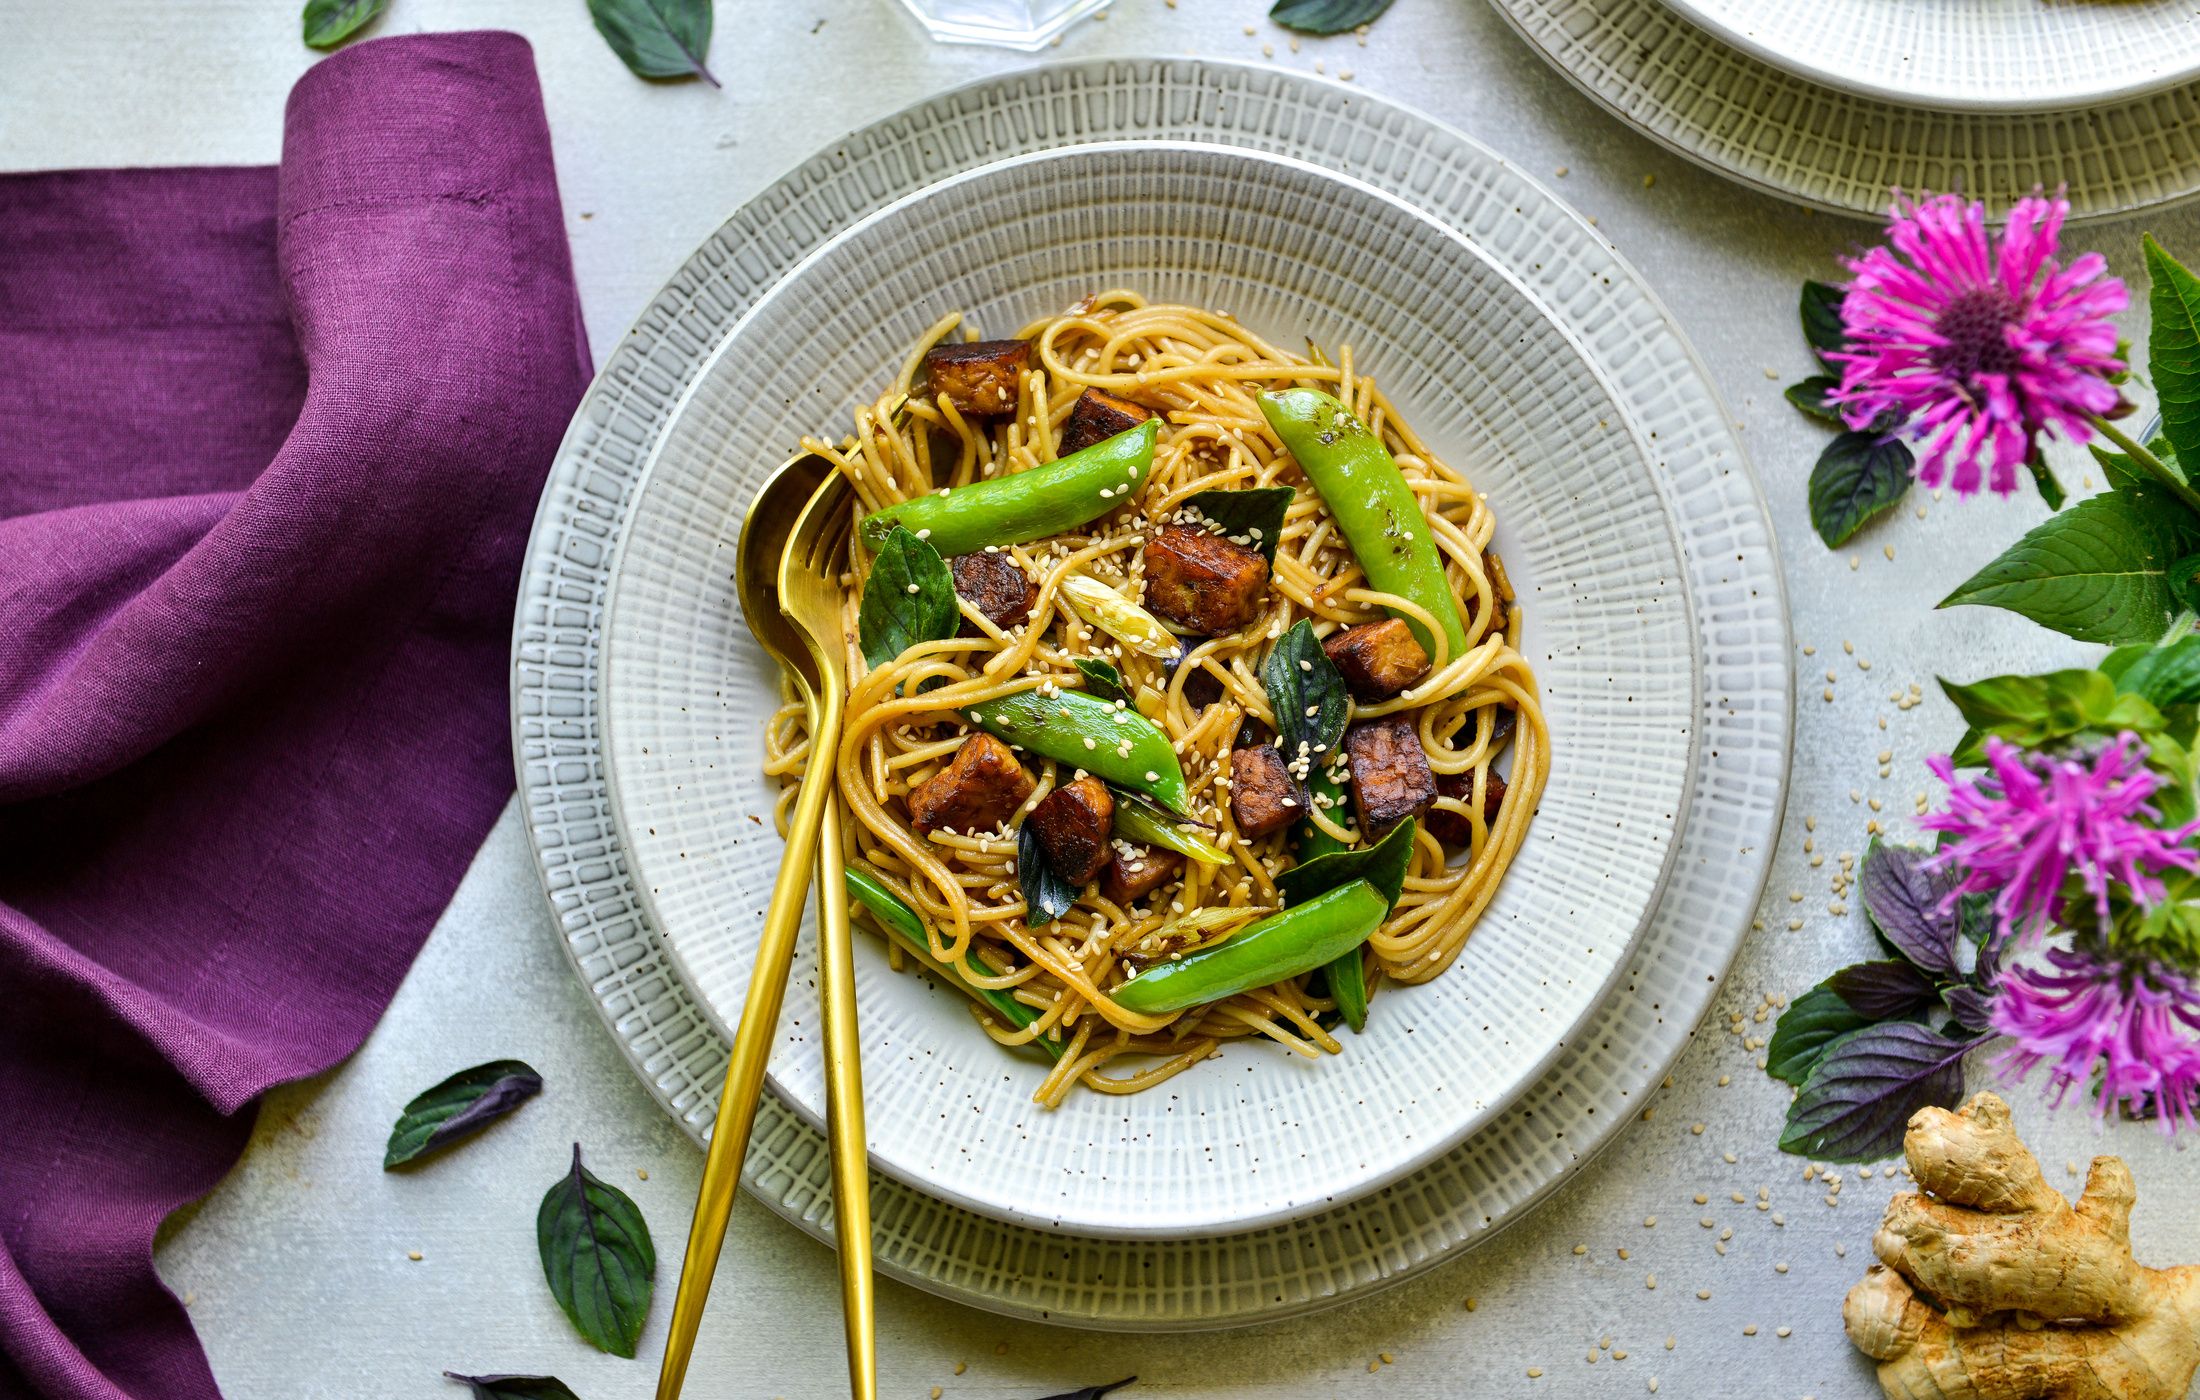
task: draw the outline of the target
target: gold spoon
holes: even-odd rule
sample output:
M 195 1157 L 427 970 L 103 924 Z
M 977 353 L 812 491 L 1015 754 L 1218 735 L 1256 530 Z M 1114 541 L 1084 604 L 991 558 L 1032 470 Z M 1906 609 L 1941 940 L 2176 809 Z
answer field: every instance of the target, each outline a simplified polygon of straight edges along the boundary
M 726 1075 L 675 1300 L 656 1395 L 661 1400 L 679 1396 L 730 1216 L 795 945 L 811 866 L 799 855 L 817 844 L 831 804 L 833 764 L 829 761 L 806 767 L 789 824 L 788 854 L 774 885 Z M 805 452 L 783 464 L 763 485 L 744 520 L 736 554 L 736 582 L 745 620 L 761 645 L 795 678 L 811 716 L 812 742 L 828 753 L 837 735 L 844 686 L 837 657 L 791 622 L 780 608 L 782 570 L 811 563 L 819 539 L 799 536 L 812 507 L 828 496 L 844 505 L 847 489 L 823 458 Z M 856 1373 L 857 1306 L 865 1343 L 857 1395 L 871 1397 L 868 1191 L 858 1205 L 863 1283 L 858 1298 L 848 1285 L 852 1231 L 841 1226 L 845 1305 L 850 1303 L 851 1373 Z M 821 885 L 821 929 L 830 930 L 836 910 L 843 944 L 846 939 L 846 903 L 830 895 L 840 882 L 836 812 L 829 883 Z M 831 1072 L 833 1030 L 828 1029 L 829 1108 L 839 1104 L 842 1077 Z M 836 1138 L 835 1208 L 844 1191 Z M 862 1152 L 860 1098 L 854 1116 L 854 1137 Z M 854 1035 L 852 1012 L 828 1020 L 845 1024 L 851 1043 Z M 837 603 L 826 634 L 838 639 Z M 801 586 L 799 596 L 810 599 L 819 589 Z M 836 586 L 837 575 L 811 581 Z M 835 966 L 829 953 L 820 966 Z

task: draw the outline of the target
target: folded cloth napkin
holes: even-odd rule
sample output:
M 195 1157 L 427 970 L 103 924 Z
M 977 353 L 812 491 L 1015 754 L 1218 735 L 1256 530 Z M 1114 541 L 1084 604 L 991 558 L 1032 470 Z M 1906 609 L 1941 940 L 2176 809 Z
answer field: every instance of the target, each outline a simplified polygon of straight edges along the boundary
M 360 1045 L 513 788 L 505 683 L 513 598 L 538 486 L 590 372 L 531 50 L 513 34 L 407 36 L 358 45 L 313 67 L 291 94 L 278 168 L 97 171 L 0 176 L 0 1396 L 199 1400 L 219 1393 L 182 1308 L 152 1270 L 152 1238 L 164 1216 L 213 1187 L 246 1143 L 256 1094 L 329 1067 Z

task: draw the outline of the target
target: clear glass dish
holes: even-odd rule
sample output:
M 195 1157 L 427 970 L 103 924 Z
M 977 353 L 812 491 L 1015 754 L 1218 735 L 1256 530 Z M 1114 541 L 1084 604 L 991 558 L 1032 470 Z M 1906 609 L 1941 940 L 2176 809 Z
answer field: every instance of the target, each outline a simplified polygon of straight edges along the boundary
M 1036 51 L 1077 21 L 1106 7 L 1110 0 L 901 0 L 935 41 L 950 43 L 973 43 Z

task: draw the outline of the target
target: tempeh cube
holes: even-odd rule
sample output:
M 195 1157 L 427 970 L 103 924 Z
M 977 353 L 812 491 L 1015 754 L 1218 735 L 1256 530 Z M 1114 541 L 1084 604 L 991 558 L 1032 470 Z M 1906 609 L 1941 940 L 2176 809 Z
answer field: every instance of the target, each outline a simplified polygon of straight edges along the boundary
M 1055 872 L 1068 882 L 1079 887 L 1091 881 L 1113 854 L 1109 841 L 1115 800 L 1101 780 L 1088 776 L 1054 789 L 1034 807 L 1024 820 L 1031 825 Z
M 1233 750 L 1230 767 L 1230 803 L 1233 821 L 1241 837 L 1256 839 L 1278 830 L 1304 814 L 1305 797 L 1290 774 L 1284 758 L 1271 743 Z
M 1107 899 L 1119 905 L 1129 905 L 1172 879 L 1183 864 L 1184 857 L 1174 851 L 1117 840 L 1111 843 L 1113 856 L 1101 873 L 1101 890 Z
M 1056 451 L 1058 459 L 1137 426 L 1153 416 L 1153 409 L 1088 386 L 1081 394 L 1064 423 Z
M 1024 569 L 1004 549 L 957 555 L 949 562 L 956 592 L 1002 630 L 1027 622 L 1039 590 Z M 965 620 L 964 631 L 972 634 L 977 630 Z
M 1348 762 L 1350 787 L 1362 829 L 1372 840 L 1403 819 L 1424 812 L 1437 794 L 1435 779 L 1411 718 L 1403 713 L 1357 722 L 1347 730 L 1343 740 Z
M 912 826 L 925 835 L 944 828 L 965 834 L 996 829 L 1008 820 L 1036 786 L 1007 744 L 993 735 L 978 732 L 965 741 L 944 769 L 908 793 L 908 804 Z
M 1031 345 L 1018 339 L 989 341 L 943 343 L 926 352 L 923 358 L 929 394 L 935 398 L 943 393 L 957 411 L 967 416 L 989 417 L 1013 413 L 1017 407 L 1019 374 L 1029 365 Z
M 1160 528 L 1143 547 L 1145 605 L 1156 614 L 1198 634 L 1213 636 L 1244 626 L 1259 616 L 1270 576 L 1267 562 L 1259 552 L 1197 528 L 1173 525 Z
M 1447 846 L 1471 847 L 1473 836 L 1472 822 L 1463 814 L 1438 807 L 1428 810 L 1425 819 L 1428 830 Z M 1473 776 L 1470 771 L 1457 774 L 1437 774 L 1436 783 L 1438 795 L 1463 801 L 1471 801 Z M 1485 828 L 1495 821 L 1507 790 L 1503 777 L 1492 770 L 1488 775 L 1482 809 Z
M 1405 621 L 1392 618 L 1342 629 L 1322 640 L 1323 649 L 1356 698 L 1378 702 L 1395 696 L 1419 680 L 1429 670 L 1430 658 Z

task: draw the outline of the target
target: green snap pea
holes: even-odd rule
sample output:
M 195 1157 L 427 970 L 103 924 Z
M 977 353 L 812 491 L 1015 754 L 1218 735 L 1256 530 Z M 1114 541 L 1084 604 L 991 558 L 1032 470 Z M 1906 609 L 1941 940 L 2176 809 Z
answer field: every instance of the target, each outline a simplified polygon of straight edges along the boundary
M 1206 865 L 1221 866 L 1229 863 L 1229 857 L 1222 849 L 1195 833 L 1184 831 L 1167 813 L 1133 794 L 1120 794 L 1114 810 L 1113 830 L 1131 840 L 1176 851 Z
M 1165 732 L 1138 712 L 1073 690 L 1047 695 L 1028 689 L 996 700 L 984 701 L 963 711 L 967 720 L 1011 744 L 1097 776 L 1112 786 L 1152 797 L 1174 813 L 1188 814 L 1187 786 L 1178 757 Z
M 1327 964 L 1324 971 L 1328 989 L 1346 1023 L 1356 1032 L 1365 1028 L 1369 1006 L 1363 951 L 1356 946 Z M 1309 818 L 1301 818 L 1294 828 L 1293 841 L 1299 863 L 1351 848 Z M 1326 795 L 1335 805 L 1325 810 L 1341 810 L 1343 792 L 1326 767 L 1316 766 L 1307 781 L 1311 809 L 1323 807 L 1318 798 Z
M 930 970 L 962 990 L 1019 1030 L 1039 1019 L 1041 1013 L 1004 990 L 977 986 L 933 956 L 921 918 L 866 869 L 850 866 L 843 871 L 846 890 L 881 927 Z M 1058 1061 L 1064 1053 L 1063 1045 L 1041 1036 L 1032 1042 Z M 965 966 L 976 976 L 990 977 L 996 974 L 972 954 L 965 955 Z
M 1153 419 L 1049 464 L 915 498 L 875 512 L 861 520 L 860 535 L 875 551 L 898 524 L 927 541 L 944 557 L 1056 535 L 1086 523 L 1125 503 L 1142 486 L 1152 461 L 1158 430 L 1158 422 Z
M 1437 619 L 1448 645 L 1448 659 L 1456 660 L 1468 648 L 1464 627 L 1435 537 L 1411 489 L 1382 440 L 1359 421 L 1336 398 L 1316 390 L 1299 388 L 1261 393 L 1257 398 L 1263 415 L 1322 496 L 1373 588 L 1415 601 Z M 1437 650 L 1425 625 L 1410 615 L 1403 618 L 1432 658 Z
M 1144 1015 L 1160 1014 L 1217 1001 L 1246 990 L 1303 974 L 1333 961 L 1364 943 L 1386 916 L 1389 906 L 1383 895 L 1366 881 L 1353 881 L 1258 922 L 1213 947 L 1152 966 L 1116 989 L 1112 998 L 1125 1010 Z

